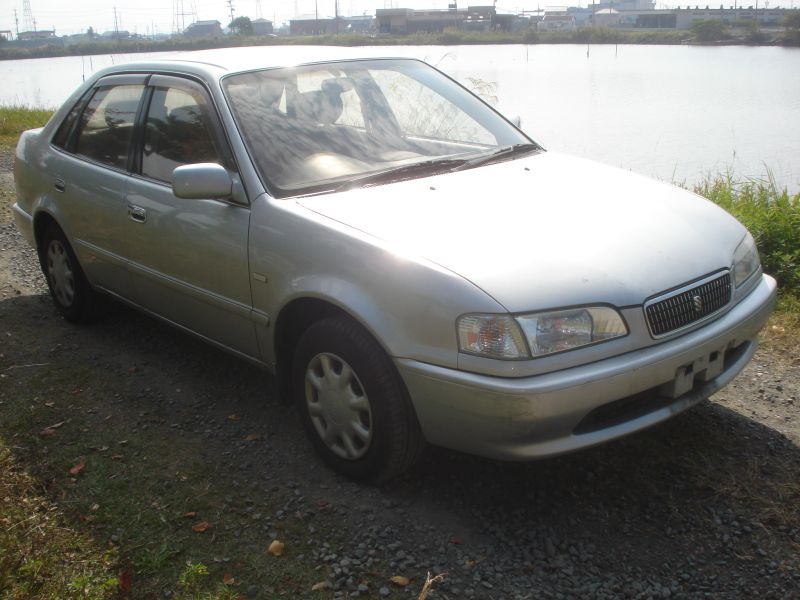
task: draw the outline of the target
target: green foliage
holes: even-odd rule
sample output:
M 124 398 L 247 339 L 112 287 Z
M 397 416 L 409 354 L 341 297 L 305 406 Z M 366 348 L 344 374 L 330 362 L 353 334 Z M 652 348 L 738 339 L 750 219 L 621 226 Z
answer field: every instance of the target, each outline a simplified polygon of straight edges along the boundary
M 700 20 L 692 23 L 691 29 L 696 40 L 700 42 L 712 42 L 726 40 L 729 36 L 728 26 L 722 20 Z
M 784 18 L 783 24 L 787 29 L 796 30 L 800 30 L 800 8 L 795 10 L 791 10 L 787 12 Z
M 10 106 L 4 107 L 0 106 L 0 146 L 5 147 L 11 147 L 15 146 L 20 134 L 26 130 L 40 127 L 44 125 L 53 114 L 53 110 L 35 109 L 19 106 Z
M 178 582 L 179 586 L 184 593 L 191 594 L 197 594 L 203 586 L 205 580 L 209 575 L 207 567 L 201 563 L 193 563 L 189 561 L 180 576 Z
M 229 26 L 230 29 L 236 31 L 238 35 L 248 36 L 253 34 L 254 32 L 251 20 L 249 17 L 244 16 L 240 16 L 232 20 Z
M 729 212 L 744 224 L 756 239 L 764 270 L 776 277 L 783 293 L 800 298 L 800 193 L 789 195 L 786 189 L 780 191 L 773 179 L 737 181 L 729 174 L 707 180 L 694 188 L 696 192 L 708 198 Z

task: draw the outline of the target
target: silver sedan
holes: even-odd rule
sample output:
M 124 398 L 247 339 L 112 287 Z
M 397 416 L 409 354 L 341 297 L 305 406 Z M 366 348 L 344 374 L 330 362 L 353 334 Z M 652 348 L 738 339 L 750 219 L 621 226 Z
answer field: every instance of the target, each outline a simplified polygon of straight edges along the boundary
M 352 51 L 334 51 L 274 48 L 208 51 L 173 59 L 119 65 L 96 74 L 75 92 L 44 128 L 23 133 L 16 152 L 17 225 L 37 251 L 57 310 L 69 321 L 89 320 L 98 292 L 120 299 L 273 372 L 282 394 L 294 398 L 313 445 L 329 465 L 349 477 L 384 481 L 415 463 L 425 442 L 494 458 L 524 460 L 577 450 L 648 427 L 693 406 L 729 383 L 748 363 L 775 299 L 775 280 L 762 273 L 754 240 L 742 225 L 715 205 L 686 191 L 630 173 L 545 151 L 503 116 L 441 72 L 416 59 L 360 57 Z

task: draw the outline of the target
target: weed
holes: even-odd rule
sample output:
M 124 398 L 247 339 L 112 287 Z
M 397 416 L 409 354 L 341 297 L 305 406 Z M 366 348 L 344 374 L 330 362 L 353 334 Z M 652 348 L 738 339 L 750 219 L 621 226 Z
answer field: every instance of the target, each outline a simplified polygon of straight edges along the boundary
M 770 173 L 766 179 L 752 179 L 736 180 L 731 173 L 707 179 L 695 187 L 695 191 L 722 207 L 744 224 L 756 239 L 764 270 L 776 277 L 784 297 L 800 298 L 800 193 L 790 195 L 786 189 L 780 190 Z M 788 299 L 783 306 L 796 308 L 796 303 Z

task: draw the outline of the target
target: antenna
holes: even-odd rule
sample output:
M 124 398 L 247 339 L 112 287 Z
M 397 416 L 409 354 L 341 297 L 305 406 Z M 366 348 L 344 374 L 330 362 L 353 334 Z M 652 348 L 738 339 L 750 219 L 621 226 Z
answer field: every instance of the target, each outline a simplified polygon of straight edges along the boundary
M 23 0 L 23 31 L 36 31 L 36 25 L 35 20 L 33 16 L 30 0 Z

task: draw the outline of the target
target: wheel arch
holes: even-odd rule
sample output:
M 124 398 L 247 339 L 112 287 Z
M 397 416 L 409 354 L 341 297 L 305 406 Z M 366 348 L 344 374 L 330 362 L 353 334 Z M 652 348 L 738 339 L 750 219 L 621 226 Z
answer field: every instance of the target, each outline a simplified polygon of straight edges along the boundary
M 295 349 L 298 341 L 305 331 L 315 323 L 329 317 L 342 316 L 356 323 L 370 335 L 388 356 L 391 356 L 383 342 L 371 327 L 353 313 L 330 299 L 312 296 L 303 296 L 292 299 L 282 307 L 275 322 L 274 337 L 274 352 L 278 385 L 281 396 L 286 399 L 291 398 L 291 383 L 292 363 Z
M 46 230 L 52 225 L 54 225 L 63 231 L 63 229 L 55 217 L 49 211 L 40 210 L 35 215 L 33 221 L 34 238 L 37 251 L 41 251 L 41 244 L 42 238 Z

